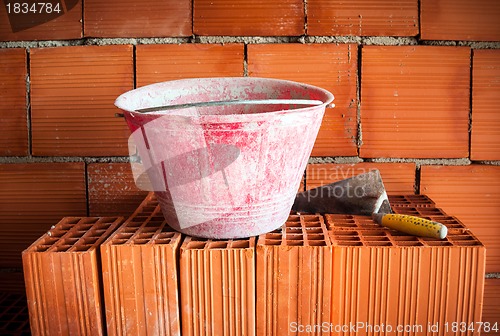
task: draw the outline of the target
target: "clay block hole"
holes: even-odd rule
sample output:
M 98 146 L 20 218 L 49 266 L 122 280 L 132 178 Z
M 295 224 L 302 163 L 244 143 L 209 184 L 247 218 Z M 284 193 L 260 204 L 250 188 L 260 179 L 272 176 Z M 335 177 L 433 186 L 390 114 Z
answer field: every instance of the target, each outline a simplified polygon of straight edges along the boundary
M 327 244 L 325 240 L 309 240 L 308 243 L 309 246 L 327 246 Z
M 304 244 L 303 240 L 287 240 L 286 243 L 286 245 L 291 246 L 303 246 Z
M 223 249 L 227 248 L 228 242 L 226 241 L 213 241 L 209 243 L 208 246 L 209 249 Z
M 201 241 L 191 240 L 187 245 L 187 249 L 204 249 L 206 245 L 206 241 Z
M 231 248 L 248 248 L 249 246 L 249 241 L 247 240 L 236 240 L 231 243 Z
M 173 238 L 175 234 L 174 232 L 162 232 L 160 233 L 159 233 L 157 237 L 159 238 L 157 239 L 162 239 Z

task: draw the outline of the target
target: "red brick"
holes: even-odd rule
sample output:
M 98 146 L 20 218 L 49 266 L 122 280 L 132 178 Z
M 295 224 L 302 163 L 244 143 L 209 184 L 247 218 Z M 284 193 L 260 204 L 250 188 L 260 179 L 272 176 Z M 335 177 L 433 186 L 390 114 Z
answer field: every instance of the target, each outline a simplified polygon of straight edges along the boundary
M 483 329 L 482 335 L 499 335 L 498 329 L 496 332 L 491 329 L 496 325 L 500 329 L 500 304 L 499 306 L 500 298 L 500 279 L 485 279 L 484 295 L 483 312 L 482 319 L 481 321 L 489 323 L 490 332 L 484 332 L 488 329 Z
M 33 40 L 54 40 L 77 39 L 82 37 L 82 5 L 81 0 L 68 0 L 59 2 L 61 11 L 58 15 L 55 11 L 54 15 L 34 14 L 13 14 L 9 17 L 5 3 L 0 7 L 0 41 Z M 33 1 L 17 1 L 19 3 L 24 3 L 33 4 Z M 12 4 L 11 11 L 15 10 L 13 6 L 16 1 L 8 1 Z M 51 1 L 47 1 L 53 3 L 57 2 Z M 39 5 L 38 11 L 41 9 Z
M 500 16 L 500 2 L 493 0 L 478 0 L 474 1 L 464 0 L 421 0 L 421 7 L 420 19 L 421 27 L 421 38 L 425 40 L 459 40 L 482 41 L 500 41 L 500 26 L 497 21 Z
M 123 217 L 65 217 L 22 253 L 23 265 L 31 327 L 33 335 L 105 335 L 104 318 L 104 303 L 102 299 L 102 287 L 100 279 L 102 273 L 99 261 L 99 246 L 123 222 Z
M 431 207 L 436 204 L 426 195 L 390 195 L 389 198 L 390 203 L 394 208 L 394 206 L 401 207 Z
M 130 163 L 96 163 L 87 165 L 89 207 L 89 216 L 126 216 L 131 215 L 147 194 L 147 191 L 140 190 L 136 185 L 134 179 L 131 169 Z
M 187 336 L 210 335 L 255 335 L 256 321 L 256 266 L 255 247 L 256 237 L 236 240 L 215 240 L 191 237 L 189 236 L 184 239 L 180 249 L 179 264 L 180 268 L 179 279 L 181 294 L 180 302 L 182 322 L 181 321 L 182 335 Z
M 445 158 L 460 158 L 469 156 L 469 129 L 470 49 L 465 47 L 413 46 L 368 46 L 363 48 L 362 61 L 361 102 L 361 123 L 363 144 L 360 149 L 360 157 Z
M 364 0 L 345 1 L 339 0 L 307 0 L 307 35 L 343 35 L 366 36 L 413 36 L 418 34 L 418 4 L 416 0 L 400 0 L 396 1 L 384 0 L 375 3 Z
M 31 49 L 31 94 L 33 155 L 63 156 L 67 155 L 78 156 L 105 156 L 128 155 L 128 129 L 123 119 L 114 117 L 117 110 L 113 104 L 117 96 L 133 88 L 133 65 L 132 46 L 125 45 L 115 46 L 85 46 Z
M 498 95 L 500 91 L 500 50 L 474 50 L 473 58 L 472 91 L 472 122 L 471 145 L 471 160 L 500 160 L 500 108 L 498 107 L 500 103 L 500 99 Z
M 136 50 L 137 74 L 137 85 L 138 87 L 153 83 L 186 78 L 215 77 L 234 77 L 243 76 L 244 72 L 243 64 L 244 54 L 244 48 L 243 44 L 227 44 L 223 45 L 203 44 L 190 44 L 174 45 L 168 44 L 166 45 L 138 45 Z
M 106 309 L 107 335 L 180 335 L 180 319 L 178 269 L 178 248 L 182 239 L 181 234 L 169 228 L 162 214 L 154 194 L 150 193 L 144 200 L 134 213 L 101 247 L 103 293 Z
M 199 35 L 258 36 L 298 36 L 304 34 L 304 3 L 300 0 L 260 0 L 256 1 L 246 0 L 194 0 L 194 12 L 193 16 L 194 24 L 194 34 Z
M 444 240 L 436 240 L 435 238 L 423 237 L 419 237 L 406 233 L 400 232 L 396 232 L 375 222 L 370 216 L 366 216 L 339 214 L 324 214 L 325 220 L 328 230 L 339 231 L 351 231 L 337 233 L 331 238 L 338 241 L 349 240 L 360 242 L 359 246 L 364 245 L 369 247 L 369 240 L 386 242 L 390 241 L 390 244 L 372 244 L 372 246 L 452 246 L 478 246 L 482 244 L 460 220 L 456 217 L 447 215 L 442 209 L 436 208 L 435 204 L 430 204 L 426 207 L 420 206 L 410 207 L 391 203 L 394 214 L 398 214 L 419 217 L 438 222 L 445 225 L 448 230 L 448 238 Z M 366 234 L 359 239 L 359 233 L 352 233 L 352 231 L 359 231 L 363 232 L 378 231 L 385 239 L 370 239 L 370 234 Z M 378 236 L 379 234 L 373 234 L 373 236 Z
M 5 335 L 31 335 L 30 330 L 28 311 L 25 294 L 23 288 L 23 293 L 16 293 L 6 292 L 0 293 L 0 334 Z
M 441 329 L 449 321 L 460 321 L 469 324 L 481 321 L 481 309 L 483 301 L 485 248 L 470 232 L 460 233 L 451 233 L 443 240 L 410 236 L 391 230 L 382 230 L 375 228 L 366 228 L 361 230 L 336 230 L 330 231 L 333 252 L 332 309 L 331 324 L 336 325 L 348 325 L 354 321 L 369 321 L 375 325 L 409 325 L 419 325 L 422 329 L 406 334 L 411 335 L 428 335 L 426 327 L 438 323 Z M 373 222 L 369 216 L 350 216 L 349 223 Z M 331 215 L 329 218 L 335 225 L 338 217 L 343 221 L 345 215 Z M 442 332 L 443 335 L 451 333 Z
M 332 279 L 336 277 L 332 270 L 332 248 L 328 233 L 322 216 L 310 215 L 291 215 L 281 229 L 259 236 L 256 249 L 257 325 L 257 335 L 277 336 L 282 335 L 293 335 L 291 328 L 293 322 L 312 326 L 330 322 L 330 313 L 338 308 L 331 305 Z M 310 334 L 325 335 L 322 333 L 306 333 Z
M 26 94 L 27 88 L 26 83 L 27 69 L 26 50 L 23 47 L 14 49 L 0 49 L 0 100 L 2 103 L 0 106 L 0 118 L 2 121 L 2 131 L 0 134 L 0 156 L 10 156 L 17 155 L 22 156 L 28 154 L 27 106 Z
M 422 166 L 421 175 L 420 192 L 429 196 L 436 202 L 437 206 L 443 209 L 449 214 L 457 217 L 483 242 L 487 249 L 487 255 L 486 272 L 500 272 L 500 228 L 497 221 L 500 216 L 500 166 L 471 165 L 469 166 Z
M 24 294 L 25 290 L 24 277 L 22 272 L 16 269 L 14 270 L 11 269 L 7 270 L 0 270 L 0 293 L 20 293 Z M 0 334 L 4 334 L 1 331 L 1 326 L 0 329 Z M 1 306 L 0 309 L 1 312 Z
M 0 267 L 21 267 L 21 252 L 62 217 L 70 215 L 77 216 L 86 215 L 85 167 L 83 163 L 34 163 L 30 164 L 4 164 L 0 165 L 0 223 Z
M 100 37 L 154 37 L 177 36 L 188 36 L 192 35 L 192 21 L 191 0 L 184 0 L 150 1 L 146 3 L 129 0 L 114 0 L 110 1 L 86 0 L 84 3 L 84 14 L 85 36 Z
M 319 186 L 355 176 L 359 174 L 365 173 L 372 169 L 379 169 L 386 189 L 389 194 L 410 194 L 414 193 L 415 177 L 415 173 L 416 165 L 412 163 L 359 163 L 357 164 L 309 164 L 306 170 L 306 189 L 311 189 Z
M 263 77 L 271 77 L 296 81 L 318 86 L 330 91 L 335 97 L 335 108 L 327 109 L 311 156 L 357 156 L 357 46 L 353 44 L 334 45 L 330 44 L 262 44 L 262 45 L 248 45 L 248 70 L 250 76 Z

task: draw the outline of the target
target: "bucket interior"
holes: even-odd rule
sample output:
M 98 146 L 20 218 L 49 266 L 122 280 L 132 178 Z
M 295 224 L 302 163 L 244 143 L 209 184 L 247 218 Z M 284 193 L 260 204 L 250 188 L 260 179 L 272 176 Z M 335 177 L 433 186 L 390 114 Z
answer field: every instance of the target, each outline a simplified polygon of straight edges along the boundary
M 253 100 L 286 99 L 320 100 L 328 105 L 334 97 L 327 91 L 317 87 L 288 81 L 261 78 L 241 77 L 229 78 L 209 78 L 180 80 L 154 84 L 142 87 L 128 92 L 119 97 L 115 103 L 120 108 L 126 111 L 133 112 L 140 109 L 162 106 L 226 100 Z M 291 104 L 271 104 L 255 105 L 240 104 L 236 105 L 223 105 L 196 107 L 196 114 L 203 116 L 237 115 L 289 111 L 306 108 L 308 106 Z M 161 112 L 150 112 L 146 114 L 192 115 L 194 111 L 187 111 L 190 109 L 175 109 Z

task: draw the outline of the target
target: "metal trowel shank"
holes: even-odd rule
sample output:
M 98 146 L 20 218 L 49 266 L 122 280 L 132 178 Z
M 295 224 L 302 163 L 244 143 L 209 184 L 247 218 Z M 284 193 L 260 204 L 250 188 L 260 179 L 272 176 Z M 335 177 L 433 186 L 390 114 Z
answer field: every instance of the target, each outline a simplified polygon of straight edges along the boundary
M 339 213 L 357 215 L 370 215 L 377 212 L 386 213 L 391 213 L 391 207 L 379 171 L 375 169 L 366 173 L 297 194 L 292 210 L 299 212 L 318 213 Z

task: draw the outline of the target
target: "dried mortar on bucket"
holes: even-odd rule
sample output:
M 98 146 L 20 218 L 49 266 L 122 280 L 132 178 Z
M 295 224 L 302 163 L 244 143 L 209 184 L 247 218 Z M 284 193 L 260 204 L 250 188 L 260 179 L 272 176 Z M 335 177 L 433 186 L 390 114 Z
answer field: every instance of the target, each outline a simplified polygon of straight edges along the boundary
M 324 89 L 300 83 L 275 79 L 240 77 L 177 80 L 149 85 L 125 93 L 116 99 L 115 105 L 121 109 L 132 134 L 129 140 L 131 155 L 138 153 L 140 160 L 131 160 L 135 179 L 139 187 L 154 191 L 169 225 L 176 230 L 192 236 L 217 239 L 243 238 L 272 231 L 285 223 L 290 211 L 323 117 L 326 106 L 333 102 L 333 95 Z

